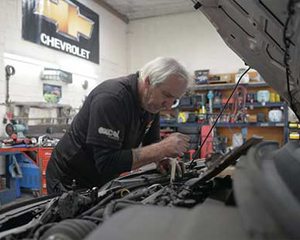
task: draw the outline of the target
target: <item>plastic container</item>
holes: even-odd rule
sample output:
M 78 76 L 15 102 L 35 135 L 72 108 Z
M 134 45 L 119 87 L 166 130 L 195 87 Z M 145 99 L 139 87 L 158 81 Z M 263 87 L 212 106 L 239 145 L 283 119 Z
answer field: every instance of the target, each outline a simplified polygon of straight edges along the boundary
M 245 68 L 241 68 L 237 71 L 239 72 L 235 75 L 235 83 L 237 83 L 239 79 L 243 74 L 246 70 Z M 250 78 L 248 73 L 246 73 L 242 78 L 240 82 L 241 83 L 249 83 Z
M 19 179 L 16 179 L 15 182 L 16 195 L 16 199 L 17 198 L 21 197 L 20 184 Z
M 277 109 L 273 109 L 275 110 L 270 110 L 268 114 L 269 121 L 272 122 L 281 122 L 283 118 L 283 114 L 281 110 Z
M 20 162 L 19 165 L 22 171 L 23 177 L 19 179 L 20 187 L 25 188 L 27 188 L 33 190 L 40 190 L 41 188 L 41 172 L 39 168 L 34 164 L 32 163 Z
M 270 98 L 270 91 L 266 90 L 261 90 L 257 91 L 257 101 L 261 103 L 269 102 Z

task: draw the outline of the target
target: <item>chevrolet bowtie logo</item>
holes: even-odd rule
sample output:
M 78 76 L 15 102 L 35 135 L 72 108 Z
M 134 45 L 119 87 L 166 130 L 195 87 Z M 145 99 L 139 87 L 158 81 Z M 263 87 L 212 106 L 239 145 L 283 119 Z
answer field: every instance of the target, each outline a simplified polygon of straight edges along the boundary
M 57 32 L 63 35 L 70 37 L 75 40 L 79 41 L 79 37 L 80 35 L 90 40 L 93 29 L 94 22 L 84 16 L 80 14 L 79 7 L 73 3 L 67 0 L 36 0 L 35 14 L 43 15 L 46 19 L 46 20 L 51 22 L 55 24 Z

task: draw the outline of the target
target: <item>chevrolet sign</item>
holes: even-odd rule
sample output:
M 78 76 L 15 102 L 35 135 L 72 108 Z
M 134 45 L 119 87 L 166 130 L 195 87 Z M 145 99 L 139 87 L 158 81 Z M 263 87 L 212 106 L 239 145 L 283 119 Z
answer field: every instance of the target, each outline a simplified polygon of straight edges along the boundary
M 71 54 L 84 59 L 99 63 L 99 18 L 97 14 L 75 0 L 23 0 L 23 22 L 22 35 L 24 39 L 61 51 Z

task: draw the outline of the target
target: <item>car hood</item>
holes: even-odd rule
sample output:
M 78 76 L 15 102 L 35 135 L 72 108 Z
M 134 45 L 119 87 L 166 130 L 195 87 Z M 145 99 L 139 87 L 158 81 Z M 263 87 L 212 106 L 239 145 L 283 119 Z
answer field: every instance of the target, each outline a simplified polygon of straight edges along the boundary
M 246 64 L 257 70 L 267 83 L 277 91 L 289 104 L 297 115 L 300 116 L 299 67 L 300 52 L 299 48 L 300 44 L 300 24 L 299 4 L 290 4 L 288 0 L 252 0 L 248 1 L 242 0 L 204 0 L 200 1 L 193 1 L 211 22 L 228 46 L 240 56 Z

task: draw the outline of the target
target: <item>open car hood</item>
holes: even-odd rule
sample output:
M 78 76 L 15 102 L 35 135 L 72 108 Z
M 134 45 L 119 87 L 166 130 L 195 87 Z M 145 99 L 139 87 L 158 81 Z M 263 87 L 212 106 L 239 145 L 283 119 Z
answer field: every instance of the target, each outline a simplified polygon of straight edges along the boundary
M 212 23 L 228 46 L 240 56 L 244 60 L 246 64 L 257 70 L 267 83 L 272 87 L 286 100 L 297 115 L 300 115 L 299 69 L 300 57 L 300 17 L 299 10 L 300 6 L 299 1 L 278 0 L 204 0 L 196 1 L 192 0 Z

